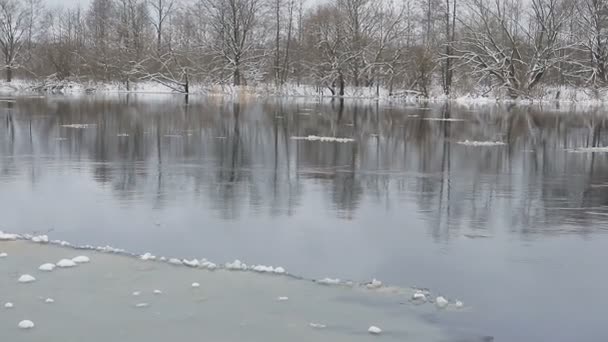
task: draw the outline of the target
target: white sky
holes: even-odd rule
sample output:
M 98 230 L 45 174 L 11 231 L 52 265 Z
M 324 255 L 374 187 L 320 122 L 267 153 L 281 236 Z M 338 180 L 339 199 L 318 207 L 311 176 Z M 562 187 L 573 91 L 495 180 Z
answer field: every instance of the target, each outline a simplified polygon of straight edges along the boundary
M 80 3 L 82 7 L 87 7 L 90 1 L 91 0 L 43 0 L 49 8 L 50 7 L 61 6 L 65 7 L 69 7 L 74 6 Z

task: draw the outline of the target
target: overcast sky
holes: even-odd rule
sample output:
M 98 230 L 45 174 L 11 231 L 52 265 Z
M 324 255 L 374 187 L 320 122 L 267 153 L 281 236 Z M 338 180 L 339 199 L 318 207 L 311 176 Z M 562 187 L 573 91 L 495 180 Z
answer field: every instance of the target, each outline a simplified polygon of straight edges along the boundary
M 49 7 L 62 6 L 66 7 L 69 6 L 74 6 L 78 4 L 80 4 L 84 7 L 85 7 L 89 4 L 90 0 L 43 0 Z

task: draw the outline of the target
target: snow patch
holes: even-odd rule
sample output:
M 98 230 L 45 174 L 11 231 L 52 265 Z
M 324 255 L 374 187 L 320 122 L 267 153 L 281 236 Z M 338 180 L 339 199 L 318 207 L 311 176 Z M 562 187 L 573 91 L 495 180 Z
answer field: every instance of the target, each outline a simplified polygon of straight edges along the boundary
M 381 287 L 382 287 L 382 282 L 374 278 L 371 282 L 366 284 L 366 287 L 369 289 L 377 289 Z
M 449 303 L 447 299 L 446 299 L 442 296 L 440 296 L 436 298 L 435 303 L 438 308 L 442 309 L 447 307 Z
M 31 239 L 32 242 L 39 243 L 48 243 L 49 241 L 49 239 L 47 235 L 40 235 L 38 236 L 33 236 Z
M 39 266 L 38 270 L 39 269 L 41 271 L 50 272 L 54 270 L 56 266 L 55 264 L 50 263 L 46 263 Z
M 209 270 L 213 271 L 213 270 L 217 269 L 218 266 L 214 263 L 206 260 L 207 259 L 203 259 L 201 265 L 201 267 L 206 269 Z
M 277 274 L 285 274 L 286 272 L 286 270 L 282 267 L 277 267 L 274 269 L 274 273 Z
M 145 261 L 150 260 L 155 260 L 156 258 L 155 256 L 150 253 L 146 253 L 142 255 L 141 254 L 140 259 Z
M 17 234 L 11 234 L 0 231 L 0 241 L 13 241 L 18 239 L 21 237 Z
M 24 274 L 19 277 L 18 282 L 23 283 L 30 283 L 36 281 L 36 278 L 28 274 Z
M 292 140 L 299 140 L 312 141 L 325 142 L 329 142 L 348 143 L 355 142 L 355 139 L 349 138 L 330 137 L 320 136 L 310 135 L 305 137 L 301 137 L 295 136 L 291 137 Z
M 183 258 L 182 263 L 185 265 L 190 267 L 194 267 L 195 268 L 200 266 L 200 264 L 199 260 L 195 259 L 190 260 L 184 259 Z
M 182 261 L 176 258 L 172 258 L 170 259 L 169 259 L 168 263 L 175 265 L 183 265 Z

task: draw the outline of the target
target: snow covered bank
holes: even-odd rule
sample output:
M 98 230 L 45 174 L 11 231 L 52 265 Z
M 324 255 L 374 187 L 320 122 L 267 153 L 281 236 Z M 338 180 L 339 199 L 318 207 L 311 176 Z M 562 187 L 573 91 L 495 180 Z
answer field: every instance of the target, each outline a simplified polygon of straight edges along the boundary
M 0 242 L 0 248 L 10 256 L 0 261 L 0 291 L 5 301 L 15 305 L 16 309 L 4 311 L 0 323 L 0 330 L 6 340 L 31 342 L 81 340 L 97 342 L 121 339 L 132 341 L 165 341 L 169 339 L 190 340 L 236 341 L 245 336 L 254 340 L 332 341 L 369 341 L 368 328 L 373 325 L 382 327 L 382 339 L 388 341 L 403 341 L 405 337 L 418 341 L 447 341 L 447 333 L 435 324 L 429 323 L 423 316 L 436 310 L 432 305 L 418 306 L 408 303 L 401 294 L 375 292 L 358 287 L 317 286 L 313 283 L 288 277 L 265 276 L 254 272 L 232 272 L 225 269 L 211 272 L 184 266 L 176 267 L 165 262 L 145 260 L 120 254 L 88 251 L 89 264 L 53 272 L 37 272 L 37 266 L 51 261 L 71 258 L 75 254 L 73 249 L 50 244 L 36 244 L 21 240 Z M 17 282 L 14 274 L 31 270 L 37 281 L 24 285 Z M 17 327 L 24 319 L 36 323 L 26 334 Z M 46 303 L 45 298 L 53 298 L 53 304 Z M 281 296 L 289 299 L 278 301 Z

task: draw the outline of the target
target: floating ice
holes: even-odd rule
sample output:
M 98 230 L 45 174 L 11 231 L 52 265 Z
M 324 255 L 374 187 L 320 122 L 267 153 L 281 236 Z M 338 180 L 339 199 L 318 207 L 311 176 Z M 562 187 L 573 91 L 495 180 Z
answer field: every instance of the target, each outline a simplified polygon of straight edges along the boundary
M 370 326 L 368 330 L 369 333 L 371 334 L 378 335 L 382 333 L 382 331 L 379 327 L 375 326 Z
M 194 288 L 199 288 L 200 286 L 200 284 L 196 282 L 195 282 L 191 284 L 191 287 Z
M 278 301 L 288 301 L 289 299 L 289 298 L 285 296 L 280 296 L 282 297 L 278 297 L 277 300 Z
M 201 267 L 205 268 L 212 271 L 216 269 L 217 267 L 217 265 L 215 263 L 208 261 L 204 259 L 203 258 L 201 265 Z
M 366 287 L 369 289 L 377 289 L 381 287 L 382 287 L 382 282 L 374 278 L 371 282 L 366 284 Z
M 108 253 L 125 253 L 125 250 L 123 249 L 115 248 L 111 246 L 106 246 L 102 247 L 99 247 L 95 248 L 96 250 Z
M 54 299 L 50 298 L 46 298 L 48 299 L 45 299 L 45 303 L 46 303 L 50 304 L 55 302 Z
M 4 304 L 4 308 L 9 309 L 14 308 L 14 304 L 10 302 L 8 302 Z
M 445 308 L 447 307 L 449 303 L 447 299 L 446 300 L 443 296 L 439 296 L 438 298 L 437 296 L 435 303 L 438 308 Z
M 54 270 L 56 266 L 57 265 L 50 263 L 46 263 L 44 264 L 43 264 L 37 268 L 41 271 L 49 272 Z
M 326 325 L 318 323 L 309 323 L 309 326 L 313 328 L 321 329 L 326 328 Z
M 182 261 L 176 258 L 172 258 L 167 261 L 171 264 L 176 265 L 181 265 L 183 264 Z
M 157 289 L 156 288 L 153 292 L 153 293 L 158 295 L 163 293 L 162 292 L 162 291 Z
M 0 241 L 13 241 L 19 239 L 20 237 L 19 235 L 15 234 L 3 233 L 5 232 L 0 231 Z
M 23 283 L 30 283 L 36 281 L 36 278 L 28 274 L 24 274 L 19 277 L 18 282 Z
M 31 239 L 32 242 L 41 243 L 48 243 L 49 241 L 49 239 L 47 235 L 40 235 L 38 236 L 33 236 Z
M 329 137 L 310 135 L 305 137 L 301 137 L 295 136 L 291 137 L 292 140 L 303 140 L 310 141 L 329 142 L 333 142 L 344 143 L 355 142 L 355 139 L 349 138 Z
M 340 279 L 339 279 L 326 278 L 315 281 L 319 284 L 326 285 L 336 285 L 340 284 Z
M 72 261 L 78 264 L 83 263 L 88 263 L 90 262 L 90 258 L 86 256 L 78 256 L 74 258 L 73 257 Z
M 428 121 L 437 121 L 454 122 L 461 122 L 465 121 L 464 119 L 452 118 L 424 118 L 421 120 Z
M 462 141 L 458 141 L 457 144 L 468 146 L 481 147 L 502 146 L 506 145 L 506 143 L 498 141 L 473 141 L 466 140 Z
M 155 256 L 150 253 L 146 253 L 142 255 L 141 254 L 140 259 L 145 261 L 150 260 L 155 260 L 156 258 Z
M 139 303 L 134 306 L 137 308 L 144 308 L 149 306 L 149 304 L 147 303 Z
M 117 134 L 117 137 L 129 137 L 129 134 L 125 133 L 121 133 Z
M 55 265 L 61 268 L 67 268 L 74 267 L 77 265 L 73 260 L 67 259 L 62 259 Z
M 458 309 L 460 309 L 464 307 L 464 305 L 462 301 L 456 301 L 455 306 Z
M 159 260 L 164 262 L 165 261 L 167 260 L 166 257 L 162 256 L 159 258 Z
M 195 259 L 190 260 L 184 259 L 183 258 L 182 263 L 185 265 L 191 267 L 199 267 L 200 265 L 200 264 L 199 260 Z
M 0 258 L 5 258 L 9 255 L 8 254 L 3 252 L 4 253 L 0 253 Z
M 138 296 L 142 293 L 139 291 L 135 291 L 131 294 L 134 296 Z
M 425 301 L 427 300 L 426 296 L 423 292 L 419 291 L 418 291 L 412 295 L 412 300 L 417 301 Z
M 566 149 L 567 152 L 580 153 L 604 153 L 608 152 L 608 147 L 592 147 L 584 148 L 586 147 L 582 147 L 580 148 Z
M 257 272 L 264 273 L 274 273 L 275 271 L 274 267 L 270 266 L 258 265 L 254 266 L 253 265 L 252 269 Z
M 17 324 L 20 329 L 30 329 L 34 328 L 34 324 L 32 321 L 28 320 L 23 320 Z
M 286 270 L 282 267 L 277 267 L 274 269 L 274 273 L 279 274 L 285 274 L 286 272 Z
M 67 124 L 65 125 L 61 125 L 61 127 L 68 128 L 81 129 L 85 129 L 95 125 L 85 124 Z
M 230 262 L 225 264 L 225 268 L 229 270 L 247 270 L 247 265 L 239 260 L 238 259 L 231 263 Z

